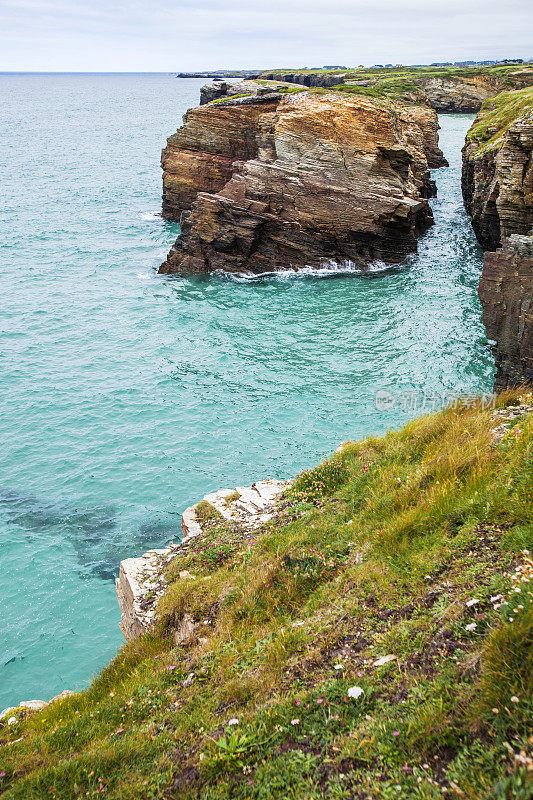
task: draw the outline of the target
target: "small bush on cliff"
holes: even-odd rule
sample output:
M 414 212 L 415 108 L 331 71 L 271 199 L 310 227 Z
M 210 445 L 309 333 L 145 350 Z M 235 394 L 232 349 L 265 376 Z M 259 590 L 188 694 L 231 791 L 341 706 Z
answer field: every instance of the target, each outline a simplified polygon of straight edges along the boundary
M 414 421 L 398 432 L 344 446 L 341 453 L 300 477 L 284 499 L 279 516 L 252 537 L 233 532 L 235 552 L 221 563 L 197 564 L 193 577 L 176 580 L 161 604 L 162 621 L 152 633 L 127 645 L 88 690 L 0 730 L 0 789 L 7 800 L 32 800 L 104 797 L 114 800 L 232 800 L 301 798 L 431 800 L 444 797 L 472 800 L 525 800 L 531 797 L 532 745 L 532 684 L 531 555 L 533 532 L 533 415 L 520 418 L 514 435 L 497 445 L 490 430 L 497 425 L 490 408 L 449 409 Z M 197 634 L 176 647 L 172 629 L 187 613 L 197 622 Z M 211 518 L 205 540 L 216 536 L 220 520 Z M 500 397 L 500 407 L 518 396 L 518 392 Z

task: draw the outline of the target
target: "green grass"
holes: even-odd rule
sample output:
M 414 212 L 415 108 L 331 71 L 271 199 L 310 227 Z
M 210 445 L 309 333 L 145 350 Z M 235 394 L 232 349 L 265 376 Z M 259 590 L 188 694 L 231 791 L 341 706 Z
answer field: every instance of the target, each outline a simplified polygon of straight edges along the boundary
M 533 86 L 519 90 L 503 92 L 485 102 L 473 125 L 468 132 L 466 140 L 467 144 L 473 144 L 476 148 L 473 154 L 474 157 L 482 157 L 487 151 L 498 149 L 501 145 L 509 128 L 517 119 L 527 112 L 533 112 Z
M 253 536 L 226 524 L 204 504 L 205 534 L 171 566 L 176 578 L 160 604 L 161 621 L 153 632 L 125 647 L 88 690 L 0 728 L 0 789 L 7 800 L 90 798 L 240 800 L 335 798 L 429 800 L 446 796 L 471 800 L 525 800 L 532 797 L 526 770 L 531 769 L 532 603 L 533 566 L 523 551 L 531 546 L 533 527 L 533 415 L 523 418 L 500 446 L 492 443 L 490 410 L 480 407 L 453 409 L 414 421 L 398 432 L 348 445 L 315 469 L 302 474 L 282 499 L 278 516 Z M 198 635 L 176 648 L 171 631 L 186 613 L 198 621 Z M 517 392 L 500 396 L 500 406 L 516 400 Z M 374 663 L 384 656 L 395 656 L 381 666 Z M 187 581 L 177 577 L 184 568 L 190 573 Z

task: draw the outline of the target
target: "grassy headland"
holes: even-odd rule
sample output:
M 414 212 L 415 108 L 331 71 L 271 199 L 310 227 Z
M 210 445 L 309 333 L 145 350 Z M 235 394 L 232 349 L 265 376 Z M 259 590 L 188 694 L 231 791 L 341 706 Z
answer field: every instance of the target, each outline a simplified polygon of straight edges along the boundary
M 473 143 L 478 147 L 473 153 L 473 157 L 480 157 L 489 150 L 498 149 L 503 141 L 508 130 L 513 123 L 527 111 L 533 112 L 533 86 L 519 90 L 503 92 L 484 102 L 481 110 L 474 124 L 467 133 L 467 145 Z
M 477 405 L 419 418 L 397 432 L 347 445 L 324 463 L 300 476 L 282 500 L 278 516 L 252 538 L 229 526 L 205 503 L 200 510 L 206 524 L 204 536 L 172 565 L 175 578 L 161 604 L 161 621 L 152 633 L 126 646 L 86 691 L 29 716 L 16 712 L 17 723 L 0 727 L 0 789 L 7 800 L 90 798 L 178 798 L 229 799 L 402 798 L 531 799 L 533 642 L 533 565 L 527 552 L 533 535 L 533 414 L 520 416 L 501 443 L 494 442 L 494 411 Z M 200 623 L 199 635 L 178 647 L 172 631 L 186 613 Z M 499 408 L 516 406 L 520 391 L 499 396 Z

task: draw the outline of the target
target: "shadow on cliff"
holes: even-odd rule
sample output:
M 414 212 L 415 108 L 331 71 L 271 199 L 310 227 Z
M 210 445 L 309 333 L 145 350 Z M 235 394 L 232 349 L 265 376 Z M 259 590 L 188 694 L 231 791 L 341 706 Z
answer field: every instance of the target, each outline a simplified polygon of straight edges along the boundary
M 71 507 L 64 504 L 3 488 L 0 492 L 0 508 L 7 523 L 23 530 L 27 539 L 31 540 L 44 534 L 57 537 L 58 541 L 68 541 L 74 549 L 79 563 L 78 571 L 81 577 L 95 576 L 104 580 L 114 580 L 118 573 L 120 561 L 136 552 L 167 544 L 170 539 L 180 539 L 180 526 L 176 522 L 158 518 L 142 521 L 134 530 L 126 531 L 117 519 L 116 506 L 110 505 L 88 509 Z

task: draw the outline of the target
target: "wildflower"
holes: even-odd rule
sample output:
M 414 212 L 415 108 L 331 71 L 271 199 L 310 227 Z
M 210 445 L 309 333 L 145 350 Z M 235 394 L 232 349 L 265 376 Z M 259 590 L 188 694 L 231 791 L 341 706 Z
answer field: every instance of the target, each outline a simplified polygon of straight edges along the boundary
M 348 697 L 355 699 L 358 699 L 364 692 L 364 691 L 361 687 L 357 686 L 353 686 L 348 689 Z
M 4 778 L 6 776 L 6 772 L 4 771 L 0 773 L 0 778 Z
M 399 731 L 394 731 L 393 734 L 393 736 L 398 736 L 400 735 Z
M 301 703 L 301 699 L 297 699 L 293 702 L 295 702 L 295 705 L 299 706 Z
M 239 719 L 235 718 L 233 718 L 229 720 L 227 724 L 230 726 L 239 724 Z
M 465 630 L 468 631 L 473 631 L 477 626 L 478 625 L 474 622 L 465 626 Z
M 511 702 L 516 703 L 520 702 L 519 701 L 519 698 L 516 696 L 512 696 L 511 698 Z
M 341 664 L 336 664 L 334 667 L 335 670 L 340 670 L 344 669 L 343 665 Z
M 480 602 L 479 599 L 475 598 L 473 598 L 466 602 L 466 606 L 469 607 L 471 607 L 479 603 Z
M 323 699 L 322 698 L 318 698 L 316 701 L 318 705 L 319 704 L 323 703 Z
M 491 709 L 494 714 L 498 714 L 499 713 L 499 709 L 495 707 Z
M 291 720 L 291 725 L 298 725 L 300 721 L 299 718 L 295 718 Z

